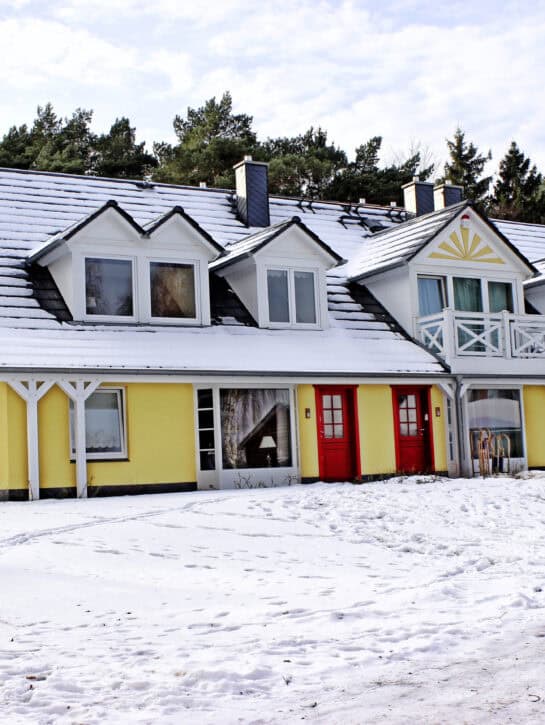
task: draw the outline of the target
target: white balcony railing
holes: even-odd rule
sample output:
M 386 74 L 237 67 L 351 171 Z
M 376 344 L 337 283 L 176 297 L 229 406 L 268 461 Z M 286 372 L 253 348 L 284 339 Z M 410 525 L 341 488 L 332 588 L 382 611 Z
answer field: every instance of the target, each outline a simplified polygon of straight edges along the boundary
M 545 358 L 545 316 L 533 315 L 517 315 L 506 312 L 490 314 L 482 313 L 460 312 L 448 308 L 437 314 L 417 319 L 417 336 L 426 348 L 448 361 L 454 358 L 477 357 L 515 358 L 519 359 L 538 358 Z

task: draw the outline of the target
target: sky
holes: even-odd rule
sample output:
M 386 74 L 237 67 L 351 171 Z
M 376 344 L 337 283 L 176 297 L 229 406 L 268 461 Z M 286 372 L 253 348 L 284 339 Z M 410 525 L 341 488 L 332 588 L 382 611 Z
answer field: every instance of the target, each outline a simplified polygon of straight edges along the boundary
M 545 171 L 545 97 L 541 75 L 545 64 L 545 1 L 523 2 L 396 0 L 346 2 L 331 0 L 274 0 L 251 4 L 243 0 L 0 0 L 0 43 L 3 58 L 0 69 L 3 100 L 0 106 L 0 132 L 34 119 L 37 105 L 51 101 L 59 115 L 68 116 L 78 107 L 94 109 L 93 129 L 106 132 L 117 117 L 128 115 L 140 141 L 173 141 L 172 118 L 227 90 L 232 93 L 235 112 L 252 114 L 259 138 L 301 134 L 311 126 L 326 128 L 330 139 L 352 156 L 355 148 L 374 135 L 383 135 L 383 162 L 406 156 L 411 148 L 421 146 L 439 165 L 446 159 L 446 138 L 451 138 L 458 125 L 483 153 L 491 148 L 494 158 L 489 170 L 494 171 L 512 140 Z

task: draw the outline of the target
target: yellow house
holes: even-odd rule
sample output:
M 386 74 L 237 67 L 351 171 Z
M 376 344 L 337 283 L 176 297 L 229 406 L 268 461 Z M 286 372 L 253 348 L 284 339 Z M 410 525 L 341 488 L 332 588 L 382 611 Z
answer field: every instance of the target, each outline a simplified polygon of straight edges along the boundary
M 399 473 L 426 472 L 460 474 L 544 465 L 539 422 L 545 377 L 541 288 L 538 272 L 516 242 L 523 232 L 494 225 L 466 203 L 448 198 L 453 188 L 435 190 L 435 211 L 420 215 L 419 199 L 434 190 L 416 181 L 406 187 L 407 209 L 362 205 L 354 206 L 269 197 L 266 165 L 247 158 L 236 168 L 237 190 L 233 191 L 0 169 L 4 199 L 0 222 L 0 498 L 13 499 L 285 485 L 319 480 L 360 482 Z

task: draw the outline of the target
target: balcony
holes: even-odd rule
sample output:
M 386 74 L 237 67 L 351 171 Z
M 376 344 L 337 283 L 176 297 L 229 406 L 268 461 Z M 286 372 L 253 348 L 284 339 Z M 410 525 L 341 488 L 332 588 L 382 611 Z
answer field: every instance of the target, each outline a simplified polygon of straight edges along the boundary
M 494 372 L 538 374 L 545 374 L 545 316 L 537 315 L 517 315 L 505 311 L 500 313 L 461 312 L 446 308 L 440 313 L 419 318 L 416 323 L 416 331 L 417 337 L 427 349 L 441 357 L 451 367 L 453 372 Z

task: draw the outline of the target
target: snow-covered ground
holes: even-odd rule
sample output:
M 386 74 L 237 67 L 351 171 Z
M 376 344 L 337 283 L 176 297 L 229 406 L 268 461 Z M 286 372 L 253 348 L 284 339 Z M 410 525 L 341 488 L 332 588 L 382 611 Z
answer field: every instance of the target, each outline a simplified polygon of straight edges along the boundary
M 545 723 L 545 477 L 527 479 L 445 480 L 408 479 L 358 486 L 343 484 L 87 500 L 0 504 L 0 721 L 4 723 L 291 723 L 306 721 L 317 723 Z

